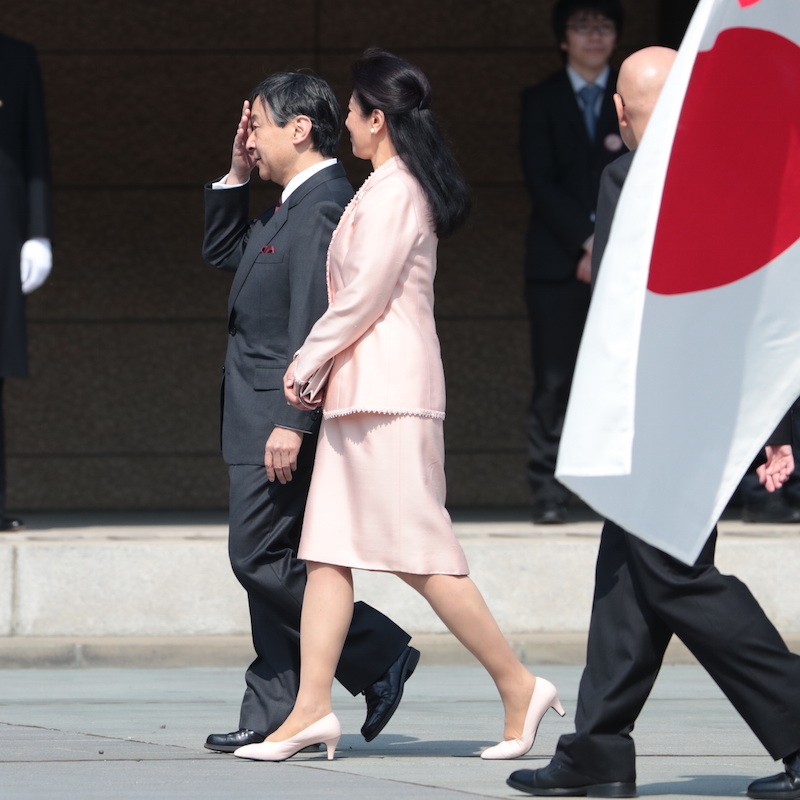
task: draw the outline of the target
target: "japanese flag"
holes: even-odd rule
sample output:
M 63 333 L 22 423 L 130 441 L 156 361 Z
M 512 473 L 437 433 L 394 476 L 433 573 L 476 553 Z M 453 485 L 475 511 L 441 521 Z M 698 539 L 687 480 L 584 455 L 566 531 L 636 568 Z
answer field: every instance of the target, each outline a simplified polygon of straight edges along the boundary
M 648 542 L 691 564 L 750 463 L 800 391 L 800 0 L 701 0 L 635 157 L 618 204 L 583 337 L 558 458 L 557 477 L 597 511 Z

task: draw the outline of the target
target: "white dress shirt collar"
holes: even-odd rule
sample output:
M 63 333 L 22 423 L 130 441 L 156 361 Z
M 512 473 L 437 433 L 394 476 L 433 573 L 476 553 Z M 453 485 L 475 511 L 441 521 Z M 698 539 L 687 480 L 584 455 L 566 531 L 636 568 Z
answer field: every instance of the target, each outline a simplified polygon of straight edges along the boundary
M 283 190 L 281 197 L 281 204 L 285 203 L 292 193 L 306 181 L 321 170 L 333 166 L 338 162 L 336 158 L 324 160 L 313 165 L 300 172 L 291 179 Z
M 567 65 L 566 70 L 575 95 L 579 95 L 580 90 L 589 83 L 575 70 L 571 66 Z M 607 86 L 610 74 L 610 68 L 608 65 L 593 83 L 605 91 Z

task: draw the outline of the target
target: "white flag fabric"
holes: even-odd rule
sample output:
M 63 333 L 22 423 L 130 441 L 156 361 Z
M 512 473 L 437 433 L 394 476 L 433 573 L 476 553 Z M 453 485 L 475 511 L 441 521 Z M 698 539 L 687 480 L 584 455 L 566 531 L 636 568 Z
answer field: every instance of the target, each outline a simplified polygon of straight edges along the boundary
M 651 544 L 691 564 L 754 457 L 800 392 L 800 0 L 701 0 L 637 152 L 619 200 L 584 331 L 559 451 L 556 477 L 596 510 Z

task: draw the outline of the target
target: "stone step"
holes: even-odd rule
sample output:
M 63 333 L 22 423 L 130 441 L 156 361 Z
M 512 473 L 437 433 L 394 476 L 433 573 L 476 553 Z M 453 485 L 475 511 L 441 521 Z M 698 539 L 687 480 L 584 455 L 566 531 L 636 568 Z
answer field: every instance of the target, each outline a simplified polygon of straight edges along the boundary
M 161 663 L 166 665 L 246 663 L 250 655 L 246 596 L 231 572 L 227 556 L 227 527 L 222 513 L 30 514 L 26 531 L 0 537 L 0 658 L 5 666 L 38 663 L 84 665 Z M 491 510 L 454 513 L 454 524 L 476 581 L 504 632 L 527 660 L 556 663 L 581 663 L 591 603 L 594 567 L 601 522 L 577 509 L 570 524 L 554 527 L 533 526 L 522 511 Z M 800 583 L 795 577 L 800 558 L 800 525 L 748 525 L 733 519 L 721 522 L 717 561 L 721 570 L 744 579 L 786 639 L 800 639 Z M 460 650 L 424 601 L 399 579 L 385 574 L 356 572 L 356 597 L 377 606 L 427 645 L 429 655 L 441 663 L 461 658 Z M 686 659 L 685 651 L 675 648 L 671 659 Z

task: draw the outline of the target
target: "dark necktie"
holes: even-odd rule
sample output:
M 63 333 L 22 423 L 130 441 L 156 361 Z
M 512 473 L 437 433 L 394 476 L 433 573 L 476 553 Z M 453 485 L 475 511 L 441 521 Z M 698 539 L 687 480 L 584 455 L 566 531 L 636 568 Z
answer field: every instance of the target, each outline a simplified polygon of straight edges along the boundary
M 586 126 L 590 141 L 594 141 L 596 133 L 596 128 L 597 118 L 596 107 L 597 101 L 603 92 L 602 88 L 593 84 L 588 84 L 580 89 L 579 93 L 583 106 L 583 113 Z

